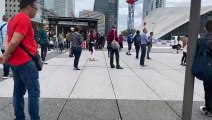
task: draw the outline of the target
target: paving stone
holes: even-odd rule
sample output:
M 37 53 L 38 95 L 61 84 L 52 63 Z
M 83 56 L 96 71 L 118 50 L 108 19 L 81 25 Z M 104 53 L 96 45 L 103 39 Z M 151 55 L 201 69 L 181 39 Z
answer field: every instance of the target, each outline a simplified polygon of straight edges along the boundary
M 62 113 L 59 118 L 59 120 L 120 120 L 120 118 L 117 106 L 115 100 L 104 100 L 98 99 L 100 100 L 82 99 L 73 99 L 69 100 L 62 112 Z
M 122 117 L 123 120 L 180 120 L 180 117 L 167 105 L 162 101 L 148 101 L 128 100 L 118 100 L 118 105 L 119 103 L 120 110 Z
M 193 105 L 192 120 L 211 120 L 212 118 L 204 115 L 200 112 L 200 106 L 204 106 L 204 102 L 196 101 L 195 102 L 194 100 Z M 175 111 L 181 116 L 182 116 L 182 110 L 183 102 L 181 101 L 167 101 L 167 102 L 171 108 Z

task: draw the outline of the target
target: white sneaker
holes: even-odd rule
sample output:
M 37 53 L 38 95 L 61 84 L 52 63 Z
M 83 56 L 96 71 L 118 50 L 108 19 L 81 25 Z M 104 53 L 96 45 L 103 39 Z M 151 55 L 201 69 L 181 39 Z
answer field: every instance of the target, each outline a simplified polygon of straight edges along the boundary
M 7 76 L 3 76 L 3 79 L 9 79 L 11 77 Z
M 43 64 L 49 64 L 45 61 L 43 61 Z
M 205 106 L 200 106 L 200 109 L 201 113 L 210 117 L 212 117 L 212 113 L 208 111 L 207 111 Z

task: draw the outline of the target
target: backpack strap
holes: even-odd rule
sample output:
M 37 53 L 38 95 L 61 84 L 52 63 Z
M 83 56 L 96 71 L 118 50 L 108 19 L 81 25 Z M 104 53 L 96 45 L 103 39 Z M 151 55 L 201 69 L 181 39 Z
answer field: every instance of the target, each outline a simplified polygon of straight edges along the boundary
M 3 24 L 0 28 L 0 32 L 2 41 L 2 47 L 3 45 L 3 35 L 2 30 L 7 23 Z

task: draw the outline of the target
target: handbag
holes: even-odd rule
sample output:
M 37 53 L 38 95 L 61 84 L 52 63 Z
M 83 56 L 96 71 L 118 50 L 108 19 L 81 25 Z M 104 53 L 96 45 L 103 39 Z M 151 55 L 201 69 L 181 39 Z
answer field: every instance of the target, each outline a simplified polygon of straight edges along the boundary
M 111 44 L 111 48 L 116 49 L 118 49 L 120 47 L 119 42 L 118 43 L 115 39 L 115 29 L 114 32 L 114 39 Z
M 111 44 L 111 46 L 113 49 L 117 49 L 121 46 L 119 44 L 116 40 L 113 40 Z
M 20 43 L 19 45 L 21 49 L 22 49 L 27 53 L 30 58 L 32 58 L 32 59 L 35 63 L 38 70 L 39 71 L 41 71 L 43 66 L 43 63 L 38 51 L 37 51 L 35 55 L 33 55 L 28 51 L 24 45 Z M 10 33 L 12 36 L 12 28 L 10 27 L 11 30 Z M 10 19 L 13 20 L 14 16 Z M 11 24 L 10 26 L 12 26 Z
M 43 63 L 41 58 L 39 54 L 39 52 L 35 52 L 37 53 L 34 55 L 31 54 L 26 48 L 26 47 L 21 44 L 19 45 L 21 49 L 22 49 L 27 53 L 30 58 L 32 58 L 32 59 L 35 63 L 38 70 L 38 71 L 42 71 Z

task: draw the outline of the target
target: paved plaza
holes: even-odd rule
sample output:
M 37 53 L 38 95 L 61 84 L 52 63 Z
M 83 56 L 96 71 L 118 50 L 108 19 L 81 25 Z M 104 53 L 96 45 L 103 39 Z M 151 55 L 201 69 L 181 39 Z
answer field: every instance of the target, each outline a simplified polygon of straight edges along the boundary
M 182 54 L 170 53 L 152 53 L 151 56 L 152 60 L 146 60 L 147 67 L 141 67 L 139 64 L 139 60 L 135 59 L 135 53 L 133 52 L 131 56 L 127 56 L 124 51 L 120 53 L 120 65 L 125 68 L 123 70 L 111 69 L 109 63 L 109 59 L 107 55 L 107 51 L 97 51 L 96 55 L 97 61 L 89 61 L 88 59 L 90 55 L 88 51 L 84 50 L 82 53 L 80 60 L 80 65 L 81 71 L 73 71 L 73 62 L 74 58 L 69 58 L 67 53 L 62 54 L 52 59 L 48 60 L 48 65 L 45 65 L 43 70 L 40 74 L 41 100 L 40 104 L 41 110 L 41 119 L 44 120 L 180 120 L 181 118 L 184 85 L 185 67 L 180 66 L 180 62 Z M 10 120 L 14 119 L 13 106 L 12 108 L 11 100 L 13 88 L 13 83 L 12 78 L 0 82 L 0 120 Z M 204 104 L 204 94 L 202 82 L 196 79 L 195 84 L 193 112 L 193 120 L 210 120 L 210 118 L 201 114 L 199 110 L 199 106 Z M 27 109 L 27 103 L 26 104 L 26 110 L 27 120 L 29 120 Z M 25 102 L 27 102 L 27 94 Z

